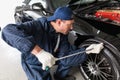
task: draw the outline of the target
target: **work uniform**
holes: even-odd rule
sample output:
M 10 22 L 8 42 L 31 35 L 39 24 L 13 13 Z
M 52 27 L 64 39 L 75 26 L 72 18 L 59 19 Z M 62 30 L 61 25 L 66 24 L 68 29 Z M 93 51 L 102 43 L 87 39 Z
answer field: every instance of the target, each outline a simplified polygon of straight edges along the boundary
M 39 62 L 37 58 L 31 52 L 35 46 L 36 45 L 41 46 L 39 47 L 43 49 L 48 52 L 49 52 L 55 57 L 60 57 L 84 50 L 85 50 L 84 48 L 78 49 L 76 51 L 76 48 L 70 45 L 67 38 L 68 35 L 66 35 L 60 34 L 60 43 L 58 48 L 56 52 L 54 52 L 54 48 L 55 48 L 57 42 L 57 38 L 59 33 L 56 33 L 54 29 L 50 23 L 47 19 L 43 17 L 43 18 L 38 19 L 33 21 L 26 22 L 21 24 L 9 24 L 5 27 L 3 28 L 2 32 L 2 36 L 3 40 L 13 47 L 18 49 L 22 54 L 21 55 L 21 60 L 22 66 L 28 78 L 28 80 L 52 80 L 49 71 L 42 70 L 41 66 L 42 66 L 41 62 Z M 87 56 L 86 53 L 82 53 L 82 54 L 65 59 L 61 60 L 56 62 L 56 65 L 58 65 L 58 67 L 56 71 L 56 76 L 61 77 L 59 78 L 65 77 L 68 73 L 70 69 L 72 66 L 76 66 L 80 64 L 84 61 L 85 61 Z

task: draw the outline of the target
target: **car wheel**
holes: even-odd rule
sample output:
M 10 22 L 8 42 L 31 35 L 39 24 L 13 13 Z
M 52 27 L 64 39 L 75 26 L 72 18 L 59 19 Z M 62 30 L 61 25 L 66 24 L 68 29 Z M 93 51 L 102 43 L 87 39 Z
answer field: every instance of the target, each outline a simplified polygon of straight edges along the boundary
M 93 38 L 95 39 L 88 39 L 82 43 L 79 47 L 88 47 L 90 44 L 103 42 L 104 44 L 104 49 L 99 53 L 101 54 L 89 54 L 87 59 L 84 63 L 79 66 L 80 71 L 83 76 L 84 76 L 85 80 L 120 80 L 119 75 L 120 77 L 120 67 L 119 69 L 120 65 L 118 60 L 117 60 L 119 56 L 115 56 L 114 54 L 119 53 L 119 51 L 109 43 L 106 41 L 102 39 L 98 38 Z

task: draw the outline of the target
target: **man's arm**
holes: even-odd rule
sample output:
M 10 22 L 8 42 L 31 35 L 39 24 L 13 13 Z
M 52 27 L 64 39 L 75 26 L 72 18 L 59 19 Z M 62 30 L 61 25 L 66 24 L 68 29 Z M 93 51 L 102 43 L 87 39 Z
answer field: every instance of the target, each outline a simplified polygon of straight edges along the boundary
M 2 29 L 2 39 L 11 46 L 15 48 L 16 48 L 23 53 L 28 53 L 32 51 L 36 44 L 35 39 L 34 41 L 33 33 L 37 30 L 35 26 L 32 25 L 35 23 L 30 22 L 29 23 L 17 24 L 9 24 Z
M 36 56 L 40 63 L 41 61 L 42 65 L 42 69 L 45 70 L 46 70 L 47 67 L 51 67 L 55 64 L 56 58 L 50 53 L 42 49 L 37 45 L 36 45 L 32 51 L 31 53 Z
M 42 49 L 37 45 L 36 45 L 31 52 L 32 54 L 37 55 Z
M 36 43 L 33 36 L 31 35 L 34 31 L 31 29 L 29 25 L 26 27 L 29 27 L 29 28 L 26 28 L 25 25 L 21 25 L 10 24 L 8 25 L 7 26 L 3 28 L 2 33 L 2 37 L 4 41 L 13 47 L 16 48 L 23 53 L 29 54 L 30 53 L 31 53 L 37 57 L 38 59 L 42 64 L 42 69 L 45 70 L 47 66 L 50 67 L 52 67 L 55 63 L 55 57 L 50 53 L 40 48 Z M 34 25 L 33 27 L 35 28 Z M 21 27 L 23 26 L 23 28 Z

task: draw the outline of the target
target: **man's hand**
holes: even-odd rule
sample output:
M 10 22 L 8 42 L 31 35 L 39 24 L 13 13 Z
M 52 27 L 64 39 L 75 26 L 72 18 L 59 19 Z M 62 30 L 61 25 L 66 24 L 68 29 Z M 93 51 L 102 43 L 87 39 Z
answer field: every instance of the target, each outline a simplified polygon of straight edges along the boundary
M 86 51 L 87 54 L 94 53 L 99 54 L 102 49 L 104 48 L 103 43 L 99 43 L 101 44 L 92 44 L 86 48 L 86 50 L 93 49 L 89 51 Z
M 42 64 L 42 69 L 45 70 L 47 66 L 48 68 L 49 66 L 49 68 L 53 66 L 55 63 L 55 57 L 48 52 L 44 51 L 45 50 L 41 50 L 38 54 L 35 55 Z

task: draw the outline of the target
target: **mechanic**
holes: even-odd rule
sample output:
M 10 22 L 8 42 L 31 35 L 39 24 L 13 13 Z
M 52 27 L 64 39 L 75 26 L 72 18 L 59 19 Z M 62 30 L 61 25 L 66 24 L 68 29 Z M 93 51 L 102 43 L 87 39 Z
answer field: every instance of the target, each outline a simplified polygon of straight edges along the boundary
M 61 7 L 57 8 L 53 15 L 47 18 L 43 17 L 36 20 L 26 22 L 18 24 L 9 24 L 4 27 L 2 31 L 2 36 L 3 40 L 11 46 L 17 49 L 22 53 L 21 56 L 21 60 L 22 66 L 28 78 L 28 80 L 52 80 L 52 78 L 49 70 L 47 71 L 45 70 L 47 66 L 50 68 L 54 65 L 58 65 L 58 66 L 55 73 L 54 74 L 55 80 L 75 80 L 75 77 L 73 76 L 68 75 L 69 71 L 70 71 L 71 67 L 80 65 L 82 63 L 87 59 L 87 55 L 91 53 L 93 53 L 98 54 L 103 48 L 103 43 L 97 44 L 92 44 L 86 48 L 79 48 L 79 49 L 69 43 L 68 39 L 68 35 L 69 31 L 73 29 L 73 25 L 74 21 L 73 17 L 73 13 L 71 9 L 67 7 Z M 89 49 L 90 49 L 93 48 L 91 51 L 87 51 L 86 53 L 78 54 L 80 55 L 70 57 L 62 60 L 56 61 L 55 60 L 56 56 L 58 58 L 64 56 Z

